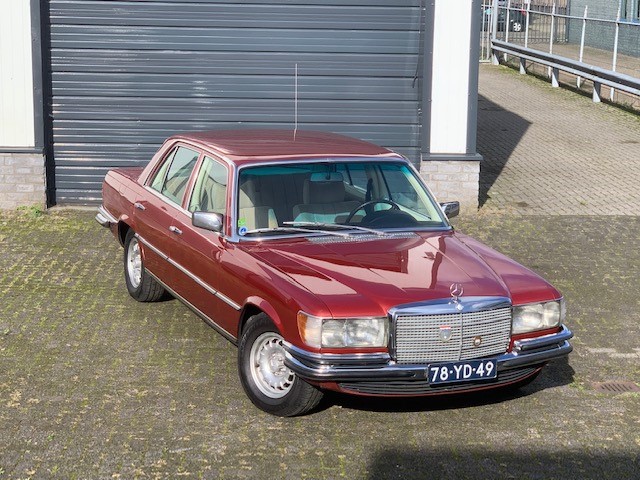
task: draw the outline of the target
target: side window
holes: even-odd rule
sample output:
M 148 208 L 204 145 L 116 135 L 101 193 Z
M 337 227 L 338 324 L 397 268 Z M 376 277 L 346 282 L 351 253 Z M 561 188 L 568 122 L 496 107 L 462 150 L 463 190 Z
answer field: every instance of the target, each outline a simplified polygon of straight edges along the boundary
M 153 189 L 159 192 L 162 190 L 162 186 L 164 182 L 166 176 L 167 170 L 172 161 L 177 149 L 173 149 L 164 161 L 162 165 L 155 175 L 150 185 Z
M 151 184 L 151 188 L 155 189 L 177 204 L 181 204 L 182 199 L 188 182 L 200 153 L 185 147 L 178 147 L 168 157 L 154 178 Z
M 209 157 L 205 157 L 198 175 L 189 204 L 189 212 L 198 211 L 213 212 L 222 214 L 226 214 L 227 186 L 227 168 L 222 164 Z

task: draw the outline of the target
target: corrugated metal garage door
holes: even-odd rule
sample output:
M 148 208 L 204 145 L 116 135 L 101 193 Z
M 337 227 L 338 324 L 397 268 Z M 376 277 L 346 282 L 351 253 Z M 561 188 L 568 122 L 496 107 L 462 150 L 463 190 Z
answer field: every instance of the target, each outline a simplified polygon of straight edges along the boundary
M 110 167 L 145 164 L 166 137 L 178 131 L 244 127 L 293 128 L 294 65 L 298 64 L 299 128 L 335 131 L 391 147 L 415 160 L 419 158 L 418 87 L 414 84 L 419 54 L 420 0 L 253 0 L 249 3 L 211 0 L 119 1 L 95 0 L 50 0 L 49 11 L 51 25 L 52 131 L 56 203 L 91 203 L 99 200 L 102 177 Z

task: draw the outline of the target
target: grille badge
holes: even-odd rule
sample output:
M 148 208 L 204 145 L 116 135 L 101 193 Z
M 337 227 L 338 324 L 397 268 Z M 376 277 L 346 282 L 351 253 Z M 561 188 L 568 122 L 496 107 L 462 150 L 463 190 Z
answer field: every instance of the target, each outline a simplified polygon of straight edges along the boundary
M 478 347 L 481 345 L 482 341 L 482 337 L 480 336 L 475 336 L 473 340 L 473 345 L 474 347 Z
M 446 326 L 441 326 L 439 327 L 439 331 L 440 339 L 445 342 L 449 341 L 452 337 L 452 326 L 448 326 L 444 325 Z

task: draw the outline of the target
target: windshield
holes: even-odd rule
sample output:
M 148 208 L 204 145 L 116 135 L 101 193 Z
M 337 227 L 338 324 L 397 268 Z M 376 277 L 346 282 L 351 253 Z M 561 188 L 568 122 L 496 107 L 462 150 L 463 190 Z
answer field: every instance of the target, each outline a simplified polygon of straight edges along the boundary
M 423 227 L 446 227 L 448 224 L 440 208 L 434 201 L 408 164 L 401 162 L 373 160 L 367 161 L 344 160 L 309 163 L 287 163 L 275 165 L 248 167 L 241 170 L 239 176 L 237 223 L 238 235 L 243 236 L 278 234 L 300 234 L 300 231 L 321 230 L 326 232 L 348 230 L 362 232 L 383 231 L 387 229 L 413 229 Z

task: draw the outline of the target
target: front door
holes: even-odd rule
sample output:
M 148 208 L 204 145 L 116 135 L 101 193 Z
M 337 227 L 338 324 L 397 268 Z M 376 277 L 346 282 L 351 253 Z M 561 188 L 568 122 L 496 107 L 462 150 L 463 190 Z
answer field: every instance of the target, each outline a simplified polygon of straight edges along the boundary
M 187 207 L 188 211 L 181 211 L 175 218 L 175 223 L 182 233 L 172 253 L 173 259 L 187 270 L 189 274 L 183 276 L 176 286 L 177 292 L 202 313 L 219 328 L 234 336 L 237 317 L 237 305 L 224 292 L 223 271 L 221 260 L 228 243 L 224 235 L 192 226 L 191 212 L 200 211 L 219 213 L 226 217 L 228 210 L 228 169 L 223 163 L 205 155 L 199 169 Z

